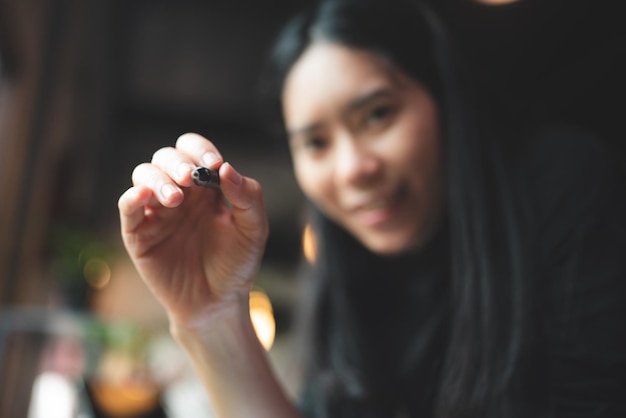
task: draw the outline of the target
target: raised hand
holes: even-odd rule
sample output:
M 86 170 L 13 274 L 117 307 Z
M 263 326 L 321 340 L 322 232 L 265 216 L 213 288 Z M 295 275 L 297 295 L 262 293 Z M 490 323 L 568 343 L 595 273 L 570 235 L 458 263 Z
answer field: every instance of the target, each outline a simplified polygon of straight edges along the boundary
M 166 309 L 171 321 L 182 327 L 201 327 L 225 309 L 236 308 L 237 304 L 245 303 L 263 254 L 268 233 L 268 225 L 261 187 L 256 180 L 240 175 L 229 163 L 224 163 L 221 154 L 211 142 L 199 135 L 186 133 L 177 140 L 175 147 L 162 148 L 155 152 L 151 162 L 138 165 L 132 173 L 133 186 L 121 196 L 118 203 L 121 220 L 121 231 L 125 246 L 140 275 Z M 191 172 L 197 165 L 220 170 L 220 191 L 193 185 Z

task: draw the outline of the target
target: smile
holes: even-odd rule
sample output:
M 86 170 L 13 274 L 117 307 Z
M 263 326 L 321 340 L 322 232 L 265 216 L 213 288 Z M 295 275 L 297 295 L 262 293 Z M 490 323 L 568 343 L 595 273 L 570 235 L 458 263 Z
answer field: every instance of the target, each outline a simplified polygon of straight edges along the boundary
M 355 206 L 352 212 L 357 222 L 363 225 L 370 226 L 383 226 L 392 221 L 399 210 L 400 209 L 404 194 L 403 189 L 401 189 L 392 195 L 382 198 L 375 199 Z

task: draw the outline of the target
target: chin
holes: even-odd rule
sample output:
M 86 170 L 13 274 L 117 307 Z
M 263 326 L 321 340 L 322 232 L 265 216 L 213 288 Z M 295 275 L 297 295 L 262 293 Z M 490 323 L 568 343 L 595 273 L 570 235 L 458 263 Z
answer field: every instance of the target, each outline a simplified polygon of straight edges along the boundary
M 415 239 L 401 239 L 403 240 L 395 239 L 396 240 L 387 239 L 385 240 L 372 240 L 368 242 L 363 242 L 363 245 L 375 254 L 382 256 L 398 256 L 418 250 L 423 247 L 423 243 Z
M 361 243 L 372 252 L 381 256 L 395 256 L 402 255 L 413 252 L 418 252 L 425 247 L 434 235 L 435 229 L 431 229 L 427 233 L 423 233 L 425 231 L 419 231 L 422 233 L 405 234 L 393 234 L 378 236 L 363 237 Z

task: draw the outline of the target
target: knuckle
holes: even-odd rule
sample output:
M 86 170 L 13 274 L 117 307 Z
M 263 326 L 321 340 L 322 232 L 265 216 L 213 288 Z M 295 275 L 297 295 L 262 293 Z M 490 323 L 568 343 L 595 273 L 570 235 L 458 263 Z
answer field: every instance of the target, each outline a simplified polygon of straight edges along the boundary
M 123 193 L 119 198 L 117 202 L 117 206 L 120 213 L 124 213 L 126 205 L 125 200 L 126 193 Z
M 193 133 L 188 132 L 181 135 L 177 138 L 176 143 L 176 147 L 184 147 L 189 144 L 196 141 L 196 135 Z
M 176 141 L 176 148 L 206 148 L 212 146 L 211 141 L 196 133 L 188 132 L 178 137 Z
M 151 161 L 153 162 L 158 161 L 164 160 L 167 156 L 172 154 L 172 151 L 174 151 L 174 147 L 164 147 L 157 150 L 153 153 Z
M 149 168 L 150 167 L 150 163 L 141 163 L 134 168 L 131 176 L 133 180 L 134 181 L 135 181 L 141 177 Z
M 190 138 L 191 133 L 184 133 L 178 137 L 175 143 L 175 147 L 179 147 L 182 146 L 189 141 L 189 136 Z
M 134 188 L 132 187 L 128 189 L 119 197 L 119 198 L 117 202 L 118 209 L 121 214 L 126 214 L 128 211 L 129 205 L 129 201 L 131 198 L 131 194 Z

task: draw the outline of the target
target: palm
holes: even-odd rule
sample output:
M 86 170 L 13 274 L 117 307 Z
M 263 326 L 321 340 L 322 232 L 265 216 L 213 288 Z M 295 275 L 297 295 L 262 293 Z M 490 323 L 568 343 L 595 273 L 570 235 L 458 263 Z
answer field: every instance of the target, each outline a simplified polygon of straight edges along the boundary
M 210 310 L 211 304 L 218 303 L 239 291 L 249 289 L 252 278 L 259 264 L 265 243 L 262 234 L 256 234 L 252 231 L 244 231 L 235 223 L 230 211 L 224 204 L 221 195 L 213 191 L 193 187 L 186 190 L 183 203 L 175 209 L 160 207 L 153 209 L 132 235 L 125 238 L 129 252 L 139 271 L 156 296 L 171 314 L 186 322 Z

